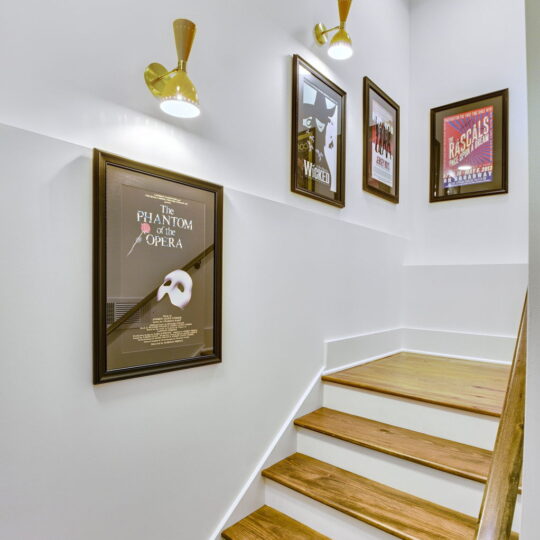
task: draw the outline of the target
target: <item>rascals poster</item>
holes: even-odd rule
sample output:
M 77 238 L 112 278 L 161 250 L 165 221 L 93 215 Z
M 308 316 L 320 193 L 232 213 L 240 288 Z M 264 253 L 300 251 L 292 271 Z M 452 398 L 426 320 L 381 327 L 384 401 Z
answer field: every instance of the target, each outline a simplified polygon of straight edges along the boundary
M 492 182 L 494 163 L 493 159 L 494 113 L 494 106 L 487 106 L 481 108 L 453 115 L 444 119 L 443 132 L 443 188 L 450 188 Z

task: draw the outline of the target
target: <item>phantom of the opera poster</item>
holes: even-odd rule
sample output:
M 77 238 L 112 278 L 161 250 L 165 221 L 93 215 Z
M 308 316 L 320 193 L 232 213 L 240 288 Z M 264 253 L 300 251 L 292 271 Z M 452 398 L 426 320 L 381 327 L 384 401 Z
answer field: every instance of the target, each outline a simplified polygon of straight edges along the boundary
M 100 253 L 102 266 L 105 272 L 97 309 L 101 318 L 98 338 L 103 348 L 97 353 L 102 363 L 101 375 L 128 374 L 158 366 L 163 370 L 172 366 L 184 367 L 205 357 L 216 358 L 216 305 L 216 283 L 220 276 L 216 273 L 216 226 L 218 201 L 216 195 L 220 191 L 202 189 L 196 184 L 183 183 L 107 162 L 102 173 L 102 190 L 105 197 L 105 219 L 101 222 L 104 244 Z
M 345 94 L 298 57 L 295 57 L 295 103 L 293 121 L 295 127 L 293 139 L 293 190 L 337 206 L 344 206 L 344 116 Z

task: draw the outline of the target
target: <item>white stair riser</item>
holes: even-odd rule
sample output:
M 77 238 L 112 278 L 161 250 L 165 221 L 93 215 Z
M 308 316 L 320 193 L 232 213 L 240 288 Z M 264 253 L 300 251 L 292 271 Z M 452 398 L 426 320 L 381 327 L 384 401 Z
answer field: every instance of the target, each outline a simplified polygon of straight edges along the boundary
M 499 419 L 494 417 L 473 413 L 376 392 L 326 382 L 323 386 L 323 403 L 325 407 L 424 433 L 467 444 L 491 450 L 495 442 Z
M 395 540 L 395 536 L 391 535 L 327 506 L 273 481 L 265 479 L 265 503 L 279 511 L 284 513 L 334 540 Z
M 298 429 L 298 452 L 305 454 L 330 464 L 397 489 L 472 516 L 478 515 L 482 499 L 484 484 L 462 478 L 360 446 L 304 429 Z

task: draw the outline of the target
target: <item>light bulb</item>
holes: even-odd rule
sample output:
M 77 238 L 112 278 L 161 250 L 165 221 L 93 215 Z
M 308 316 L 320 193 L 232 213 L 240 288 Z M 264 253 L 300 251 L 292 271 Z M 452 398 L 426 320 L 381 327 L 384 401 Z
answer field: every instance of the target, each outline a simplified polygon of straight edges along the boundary
M 172 116 L 183 118 L 192 118 L 196 117 L 200 115 L 200 111 L 199 107 L 195 104 L 181 99 L 174 99 L 170 99 L 164 100 L 160 102 L 160 107 L 163 112 Z
M 329 56 L 335 59 L 339 60 L 343 60 L 347 59 L 351 57 L 353 53 L 352 45 L 352 41 L 349 35 L 344 28 L 340 28 L 336 33 L 330 42 L 329 46 L 328 51 Z
M 353 54 L 353 50 L 350 44 L 342 42 L 337 43 L 329 46 L 328 51 L 329 56 L 335 59 L 340 60 L 344 60 L 350 58 Z

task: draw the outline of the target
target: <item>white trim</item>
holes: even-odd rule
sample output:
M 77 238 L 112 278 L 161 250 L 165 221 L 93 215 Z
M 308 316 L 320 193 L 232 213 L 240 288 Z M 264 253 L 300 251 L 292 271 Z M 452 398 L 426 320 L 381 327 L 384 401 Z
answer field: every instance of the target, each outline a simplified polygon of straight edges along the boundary
M 260 473 L 270 455 L 285 432 L 287 428 L 289 428 L 300 408 L 308 396 L 320 379 L 323 373 L 323 369 L 321 367 L 300 398 L 263 455 L 259 461 L 246 482 L 243 486 L 231 505 L 226 512 L 211 536 L 210 540 L 220 538 L 222 531 L 233 512 L 244 496 L 253 482 Z
M 413 267 L 418 268 L 418 267 L 422 268 L 429 267 L 427 268 L 438 267 L 453 267 L 457 266 L 466 267 L 473 267 L 496 266 L 529 266 L 529 261 L 521 262 L 484 262 L 462 263 L 455 263 L 451 262 L 445 263 L 426 263 L 404 262 L 402 266 L 408 268 Z
M 331 374 L 347 369 L 372 362 L 404 351 L 402 348 L 387 352 L 377 355 L 355 362 L 350 363 L 339 367 L 333 368 L 323 371 L 322 375 L 327 375 Z
M 491 334 L 483 334 L 471 332 L 465 332 L 420 328 L 403 328 L 401 345 L 403 349 L 413 352 L 478 361 L 494 363 L 511 363 L 514 351 L 516 337 Z
M 393 327 L 374 331 L 361 334 L 358 334 L 325 340 L 325 344 L 328 344 L 348 340 L 358 338 L 367 337 L 379 334 L 390 332 L 401 331 L 405 327 Z
M 402 352 L 408 352 L 417 354 L 421 354 L 443 358 L 466 360 L 479 362 L 496 364 L 505 365 L 511 365 L 513 362 L 509 361 L 496 360 L 478 357 L 449 354 L 442 354 L 438 352 L 434 352 L 422 350 L 408 349 L 402 349 L 401 353 Z
M 483 337 L 494 338 L 500 338 L 517 339 L 517 335 L 495 334 L 488 334 L 476 332 L 470 332 L 455 330 L 449 330 L 437 328 L 431 328 L 417 327 L 406 326 L 398 329 L 407 331 L 408 330 L 428 332 L 437 332 L 451 334 L 467 335 Z
M 392 328 L 335 340 L 325 341 L 326 357 L 325 371 L 344 369 L 344 366 L 353 366 L 358 365 L 364 361 L 371 361 L 401 350 L 403 346 L 403 333 L 401 328 Z
M 401 348 L 386 352 L 385 353 L 373 356 L 369 358 L 354 362 L 334 368 L 323 371 L 322 376 L 331 374 L 365 364 L 390 356 L 404 352 L 407 352 L 417 354 L 421 354 L 443 358 L 450 358 L 496 364 L 507 365 L 511 365 L 511 361 L 507 361 L 495 360 L 478 357 L 470 356 L 442 354 L 443 353 L 423 350 L 418 350 L 407 348 Z

